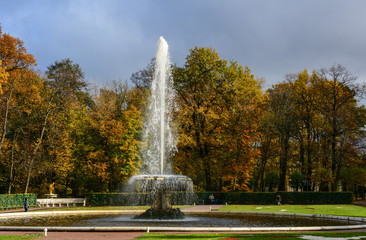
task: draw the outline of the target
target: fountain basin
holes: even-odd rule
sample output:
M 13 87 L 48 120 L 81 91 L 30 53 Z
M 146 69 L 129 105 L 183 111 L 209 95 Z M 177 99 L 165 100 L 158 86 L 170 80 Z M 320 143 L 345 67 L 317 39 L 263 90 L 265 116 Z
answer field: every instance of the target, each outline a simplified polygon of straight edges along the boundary
M 181 212 L 179 208 L 172 208 L 171 195 L 172 192 L 193 193 L 193 185 L 192 181 L 189 177 L 181 175 L 137 175 L 132 177 L 129 181 L 129 191 L 135 193 L 149 193 L 143 197 L 145 199 L 134 199 L 135 204 L 139 204 L 146 201 L 146 197 L 153 199 L 151 206 L 152 207 L 142 214 L 135 217 L 137 219 L 184 219 L 185 216 L 183 212 Z
M 193 184 L 192 179 L 188 177 L 183 175 L 137 175 L 132 177 L 131 177 L 128 183 L 130 192 L 143 193 L 155 193 L 160 191 L 169 192 L 193 192 Z
M 324 228 L 325 226 L 334 227 L 339 226 L 339 228 L 366 228 L 366 218 L 356 218 L 336 216 L 328 216 L 324 215 L 317 217 L 311 216 L 301 216 L 285 214 L 236 212 L 223 212 L 219 211 L 196 213 L 187 211 L 185 220 L 162 220 L 140 219 L 134 219 L 135 211 L 56 211 L 54 212 L 33 212 L 23 213 L 1 214 L 0 221 L 0 229 L 7 227 L 37 227 L 41 226 L 46 227 L 91 228 L 101 227 L 108 228 L 135 228 L 148 227 L 180 229 L 192 227 L 206 229 L 210 228 L 215 232 L 214 228 L 230 229 L 237 228 L 258 228 L 256 229 L 265 228 L 282 228 L 311 227 Z

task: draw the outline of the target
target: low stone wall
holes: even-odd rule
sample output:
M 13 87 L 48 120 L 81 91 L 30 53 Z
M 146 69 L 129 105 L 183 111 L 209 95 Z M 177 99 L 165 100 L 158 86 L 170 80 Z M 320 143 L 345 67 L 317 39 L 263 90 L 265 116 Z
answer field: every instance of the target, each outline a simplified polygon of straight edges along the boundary
M 81 206 L 86 206 L 86 199 L 84 198 L 48 198 L 44 199 L 37 199 L 37 206 L 42 207 L 65 207 L 83 205 Z

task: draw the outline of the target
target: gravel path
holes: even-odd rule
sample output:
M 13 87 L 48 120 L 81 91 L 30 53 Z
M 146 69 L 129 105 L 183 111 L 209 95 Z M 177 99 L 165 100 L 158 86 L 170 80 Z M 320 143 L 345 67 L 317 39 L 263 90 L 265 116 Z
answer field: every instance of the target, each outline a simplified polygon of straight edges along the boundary
M 195 205 L 197 206 L 182 209 L 183 213 L 185 211 L 210 211 L 210 209 L 211 207 L 211 210 L 215 210 L 220 208 L 226 205 Z
M 115 240 L 132 240 L 146 233 L 144 232 L 48 232 L 45 239 L 54 240 L 60 240 L 58 239 L 67 240 L 75 239 L 80 240 L 98 240 L 102 239 Z M 183 210 L 192 211 L 208 211 L 217 209 L 225 205 L 197 205 L 197 206 L 186 208 Z M 16 232 L 4 231 L 0 233 L 0 235 L 24 235 L 42 233 L 44 232 L 28 232 L 20 231 Z M 366 229 L 358 229 L 356 230 L 337 230 L 340 232 L 366 232 Z M 366 201 L 358 201 L 353 204 L 364 206 L 366 206 Z M 3 211 L 1 212 L 19 212 L 23 210 L 17 209 L 19 210 Z M 187 234 L 187 232 L 181 232 L 183 233 L 176 232 L 172 232 L 169 234 Z M 249 233 L 254 233 L 253 231 Z

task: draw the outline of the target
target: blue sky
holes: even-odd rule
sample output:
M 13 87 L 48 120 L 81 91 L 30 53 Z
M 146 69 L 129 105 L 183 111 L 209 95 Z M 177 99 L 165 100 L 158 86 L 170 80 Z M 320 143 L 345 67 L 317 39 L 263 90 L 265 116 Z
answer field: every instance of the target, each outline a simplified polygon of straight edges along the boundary
M 221 58 L 236 61 L 243 66 L 247 65 L 257 77 L 266 79 L 265 88 L 284 80 L 285 74 L 301 72 L 306 67 L 309 71 L 334 64 L 342 64 L 362 82 L 366 82 L 366 1 L 362 0 L 208 0 L 64 0 L 0 0 L 0 23 L 4 32 L 23 40 L 28 52 L 35 56 L 40 70 L 44 72 L 46 68 L 57 60 L 69 58 L 80 65 L 88 81 L 102 85 L 113 80 L 129 80 L 131 74 L 146 67 L 155 54 L 158 39 L 162 35 L 169 44 L 172 63 L 183 66 L 190 49 L 196 46 L 215 48 Z

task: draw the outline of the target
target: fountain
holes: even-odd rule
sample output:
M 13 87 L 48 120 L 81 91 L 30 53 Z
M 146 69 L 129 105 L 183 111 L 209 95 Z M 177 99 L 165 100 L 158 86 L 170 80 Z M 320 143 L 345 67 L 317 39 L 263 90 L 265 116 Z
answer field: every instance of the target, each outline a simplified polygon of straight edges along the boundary
M 171 192 L 193 192 L 193 185 L 192 181 L 189 177 L 180 175 L 173 175 L 170 159 L 176 151 L 177 138 L 174 131 L 172 113 L 176 107 L 175 104 L 175 92 L 172 86 L 171 65 L 169 58 L 168 45 L 164 38 L 160 37 L 158 44 L 158 49 L 156 55 L 156 62 L 154 75 L 150 91 L 150 95 L 148 109 L 145 117 L 143 142 L 142 159 L 143 163 L 140 169 L 142 175 L 133 176 L 129 181 L 129 188 L 130 192 L 147 194 L 152 200 L 151 208 L 144 213 L 135 218 L 170 219 L 179 219 L 184 218 L 184 214 L 177 208 L 173 210 L 171 202 Z
M 87 211 L 37 211 L 13 213 L 0 213 L 0 231 L 43 231 L 47 229 L 51 231 L 145 231 L 213 231 L 237 232 L 254 231 L 305 231 L 365 229 L 365 218 L 304 214 L 260 212 L 251 213 L 247 212 L 232 212 L 218 211 L 198 212 L 186 210 L 187 216 L 184 220 L 170 220 L 184 217 L 180 210 L 172 208 L 172 193 L 181 193 L 185 195 L 193 195 L 193 186 L 190 177 L 178 175 L 173 175 L 171 165 L 168 159 L 176 152 L 176 140 L 171 123 L 171 112 L 174 107 L 174 92 L 171 87 L 170 66 L 168 54 L 168 46 L 164 39 L 160 38 L 156 62 L 156 70 L 151 92 L 151 99 L 148 113 L 146 117 L 144 141 L 145 147 L 142 155 L 144 162 L 140 170 L 142 175 L 133 176 L 129 181 L 131 191 L 133 196 L 148 196 L 143 201 L 153 199 L 150 209 L 141 215 L 136 216 L 134 211 L 127 212 L 123 210 Z M 150 219 L 170 219 L 158 221 Z

